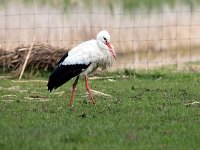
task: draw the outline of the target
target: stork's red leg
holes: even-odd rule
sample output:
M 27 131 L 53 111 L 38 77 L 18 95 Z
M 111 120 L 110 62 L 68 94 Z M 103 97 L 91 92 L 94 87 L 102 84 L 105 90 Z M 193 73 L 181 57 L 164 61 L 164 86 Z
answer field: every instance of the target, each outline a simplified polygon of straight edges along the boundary
M 72 108 L 72 104 L 74 96 L 76 86 L 78 82 L 79 76 L 78 76 L 74 82 L 72 88 L 72 93 L 70 98 L 69 107 Z
M 91 102 L 95 105 L 96 104 L 94 100 L 93 96 L 90 90 L 88 83 L 88 78 L 89 77 L 85 76 L 85 82 L 86 88 L 89 94 Z

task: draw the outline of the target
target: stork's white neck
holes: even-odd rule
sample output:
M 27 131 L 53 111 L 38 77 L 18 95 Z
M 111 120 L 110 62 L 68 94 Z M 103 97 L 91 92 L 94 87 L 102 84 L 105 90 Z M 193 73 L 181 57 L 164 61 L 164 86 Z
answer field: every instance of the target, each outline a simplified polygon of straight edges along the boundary
M 105 50 L 109 50 L 107 46 L 99 40 L 95 40 L 97 41 L 97 44 L 100 50 L 105 51 Z

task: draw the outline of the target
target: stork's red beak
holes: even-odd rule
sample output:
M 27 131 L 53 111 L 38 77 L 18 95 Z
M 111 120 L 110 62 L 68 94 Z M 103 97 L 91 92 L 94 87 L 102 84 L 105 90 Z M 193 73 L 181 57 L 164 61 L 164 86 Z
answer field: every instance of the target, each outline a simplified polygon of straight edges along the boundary
M 110 44 L 109 42 L 106 42 L 107 47 L 108 45 L 109 50 L 112 54 L 115 60 L 116 60 L 116 54 L 113 48 Z

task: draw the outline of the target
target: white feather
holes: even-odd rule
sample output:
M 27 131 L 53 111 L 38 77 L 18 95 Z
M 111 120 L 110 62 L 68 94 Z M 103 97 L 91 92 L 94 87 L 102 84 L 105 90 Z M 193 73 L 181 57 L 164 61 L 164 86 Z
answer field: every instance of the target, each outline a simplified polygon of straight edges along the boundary
M 89 63 L 94 61 L 94 60 L 98 58 L 99 55 L 101 55 L 101 53 L 96 43 L 96 40 L 91 40 L 80 44 L 72 49 L 72 50 L 69 51 L 68 56 L 62 63 L 62 65 L 71 65 L 80 64 L 84 64 L 88 65 Z
M 82 43 L 75 47 L 69 51 L 68 56 L 61 64 L 64 65 L 70 65 L 83 64 L 87 65 L 90 64 L 90 65 L 87 69 L 82 72 L 82 75 L 87 75 L 94 71 L 99 67 L 103 69 L 104 69 L 107 67 L 112 65 L 112 55 L 109 50 L 107 46 L 101 41 L 103 38 L 103 33 L 101 37 L 100 35 L 101 40 L 98 40 L 98 36 L 97 35 L 97 40 L 90 40 Z M 109 41 L 110 39 L 110 35 L 108 33 L 109 37 Z M 106 37 L 107 35 L 104 34 Z

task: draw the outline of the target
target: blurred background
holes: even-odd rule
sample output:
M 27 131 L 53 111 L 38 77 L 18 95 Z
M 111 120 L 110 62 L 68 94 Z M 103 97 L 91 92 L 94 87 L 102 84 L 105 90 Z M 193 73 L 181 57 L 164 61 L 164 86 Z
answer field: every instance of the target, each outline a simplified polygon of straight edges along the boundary
M 21 45 L 30 45 L 33 41 L 33 37 L 35 37 L 34 44 L 39 43 L 48 44 L 57 47 L 68 47 L 96 37 L 97 33 L 104 28 L 111 34 L 111 42 L 114 46 L 117 53 L 117 60 L 114 64 L 111 70 L 128 68 L 137 70 L 142 69 L 142 70 L 161 69 L 172 67 L 178 70 L 189 70 L 196 71 L 200 70 L 199 64 L 200 56 L 200 0 L 0 0 L 0 50 L 11 51 Z M 5 54 L 0 52 L 1 56 Z

